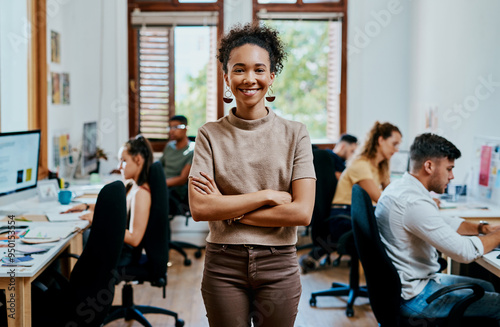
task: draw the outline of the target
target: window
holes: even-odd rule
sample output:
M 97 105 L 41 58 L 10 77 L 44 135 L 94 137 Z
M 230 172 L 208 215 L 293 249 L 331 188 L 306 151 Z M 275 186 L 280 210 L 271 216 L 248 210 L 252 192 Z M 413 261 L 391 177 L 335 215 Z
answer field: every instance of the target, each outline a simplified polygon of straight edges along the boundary
M 189 121 L 190 130 L 195 131 L 207 121 L 217 120 L 216 85 L 216 68 L 215 55 L 216 31 L 215 27 L 205 26 L 180 26 L 178 27 L 162 27 L 142 28 L 138 30 L 139 38 L 139 132 L 149 139 L 165 140 L 169 137 L 166 129 L 170 117 L 175 114 L 185 115 Z
M 330 144 L 338 140 L 340 134 L 345 132 L 345 75 L 346 63 L 343 54 L 346 34 L 342 21 L 346 14 L 346 4 L 342 1 L 309 1 L 299 0 L 300 4 L 295 1 L 281 0 L 254 0 L 254 13 L 261 22 L 277 29 L 288 48 L 288 57 L 283 69 L 273 85 L 273 90 L 277 100 L 269 105 L 282 117 L 302 122 L 307 126 L 310 135 L 314 143 Z
M 268 20 L 265 23 L 278 29 L 283 40 L 289 48 L 287 61 L 281 74 L 275 81 L 273 88 L 277 100 L 270 104 L 279 115 L 285 118 L 302 122 L 307 126 L 311 138 L 318 142 L 333 141 L 337 140 L 340 132 L 339 116 L 340 76 L 340 47 L 341 23 L 337 21 L 314 21 Z
M 217 102 L 219 86 L 223 79 L 217 75 L 216 49 L 220 12 L 217 1 L 178 1 L 173 8 L 171 4 L 154 5 L 154 10 L 144 12 L 136 8 L 130 11 L 129 55 L 130 93 L 129 130 L 130 135 L 142 134 L 150 140 L 155 151 L 162 151 L 168 136 L 166 129 L 171 116 L 178 114 L 184 115 L 188 118 L 190 129 L 189 135 L 196 135 L 197 129 L 206 122 L 218 119 L 224 108 Z M 169 10 L 159 11 L 164 7 Z M 137 3 L 151 9 L 145 4 Z
M 170 86 L 169 79 L 170 54 L 169 47 L 169 40 L 171 32 L 171 28 L 165 28 L 138 29 L 139 39 L 139 130 L 146 138 L 158 139 L 167 138 L 166 128 L 168 124 L 170 96 L 169 91 Z

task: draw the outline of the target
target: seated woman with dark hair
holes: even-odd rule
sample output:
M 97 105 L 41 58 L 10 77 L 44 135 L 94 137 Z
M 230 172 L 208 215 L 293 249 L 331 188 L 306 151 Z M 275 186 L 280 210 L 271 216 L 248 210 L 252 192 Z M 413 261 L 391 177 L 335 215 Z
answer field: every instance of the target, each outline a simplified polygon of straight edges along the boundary
M 128 226 L 125 232 L 124 247 L 119 261 L 118 266 L 124 266 L 130 264 L 132 260 L 134 250 L 141 242 L 145 233 L 149 218 L 151 203 L 151 196 L 148 181 L 149 170 L 153 160 L 153 154 L 151 146 L 148 140 L 141 135 L 138 136 L 126 142 L 120 149 L 118 155 L 120 162 L 119 169 L 124 179 L 128 182 L 126 186 L 127 202 Z M 80 219 L 85 219 L 92 223 L 93 216 L 94 204 L 85 204 L 81 203 L 71 208 L 65 212 L 80 212 L 86 210 L 92 211 L 81 216 Z

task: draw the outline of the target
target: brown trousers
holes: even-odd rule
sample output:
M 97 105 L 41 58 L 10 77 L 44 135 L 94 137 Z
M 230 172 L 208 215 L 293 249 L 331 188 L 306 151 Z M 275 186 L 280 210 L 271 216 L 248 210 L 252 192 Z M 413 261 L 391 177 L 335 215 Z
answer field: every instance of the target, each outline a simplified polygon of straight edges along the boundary
M 206 248 L 205 265 L 201 289 L 210 326 L 215 327 L 249 327 L 252 320 L 255 327 L 292 327 L 296 318 L 301 292 L 300 276 L 295 246 L 278 246 L 274 247 L 266 246 L 224 245 L 209 243 Z

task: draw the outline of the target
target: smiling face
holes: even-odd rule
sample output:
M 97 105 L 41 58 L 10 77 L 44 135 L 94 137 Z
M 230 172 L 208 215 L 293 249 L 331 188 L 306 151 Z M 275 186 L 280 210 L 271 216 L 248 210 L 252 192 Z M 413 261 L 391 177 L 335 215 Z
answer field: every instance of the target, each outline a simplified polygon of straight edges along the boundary
M 378 141 L 379 145 L 377 151 L 382 155 L 384 159 L 390 160 L 390 159 L 394 154 L 395 153 L 399 151 L 399 146 L 402 140 L 402 137 L 400 133 L 396 131 L 391 132 L 391 136 L 386 139 L 385 139 L 381 136 L 380 136 Z
M 269 53 L 264 49 L 256 45 L 250 44 L 245 44 L 232 50 L 230 56 L 227 66 L 228 73 L 223 75 L 226 83 L 230 88 L 236 100 L 237 110 L 260 109 L 265 109 L 264 98 L 269 87 L 274 82 L 275 73 L 270 71 L 270 62 Z

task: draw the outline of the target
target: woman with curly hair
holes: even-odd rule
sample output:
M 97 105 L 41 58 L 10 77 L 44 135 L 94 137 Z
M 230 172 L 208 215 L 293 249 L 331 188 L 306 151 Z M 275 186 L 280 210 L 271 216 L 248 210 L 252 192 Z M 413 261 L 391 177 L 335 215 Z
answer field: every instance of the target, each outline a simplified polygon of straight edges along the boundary
M 198 132 L 189 185 L 189 199 L 192 216 L 197 221 L 208 221 L 210 230 L 207 240 L 204 275 L 201 288 L 210 326 L 225 327 L 250 326 L 252 321 L 255 326 L 293 326 L 301 293 L 300 277 L 296 255 L 297 226 L 307 226 L 310 222 L 314 203 L 315 183 L 311 142 L 304 124 L 283 119 L 265 105 L 265 97 L 277 74 L 281 71 L 286 54 L 276 31 L 268 27 L 250 24 L 234 28 L 222 38 L 218 54 L 227 87 L 226 98 L 232 93 L 237 105 L 230 110 L 229 114 L 215 122 L 206 123 Z

